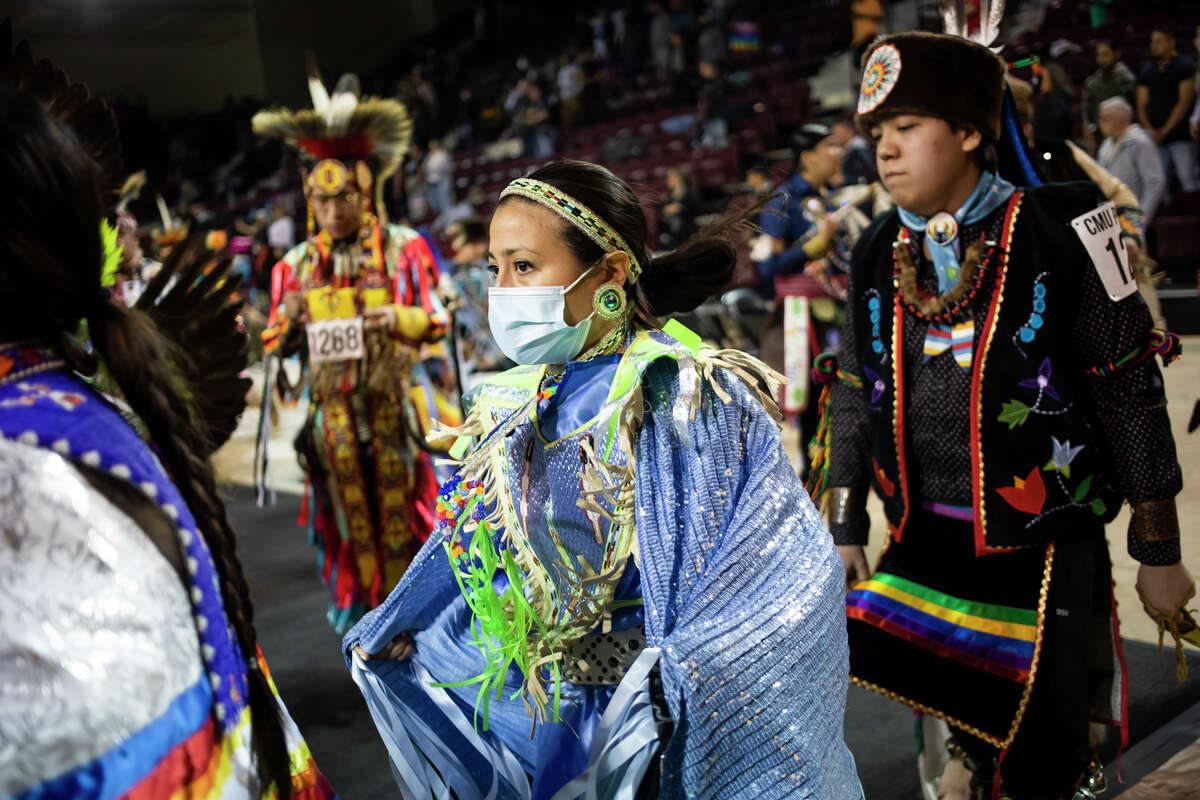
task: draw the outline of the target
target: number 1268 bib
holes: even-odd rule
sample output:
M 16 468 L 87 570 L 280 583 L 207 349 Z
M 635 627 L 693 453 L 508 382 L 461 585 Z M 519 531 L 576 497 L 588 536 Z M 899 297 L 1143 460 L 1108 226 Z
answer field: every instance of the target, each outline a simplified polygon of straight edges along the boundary
M 364 356 L 363 341 L 363 317 L 358 317 L 344 318 L 310 322 L 307 326 L 309 357 L 311 363 L 360 359 Z

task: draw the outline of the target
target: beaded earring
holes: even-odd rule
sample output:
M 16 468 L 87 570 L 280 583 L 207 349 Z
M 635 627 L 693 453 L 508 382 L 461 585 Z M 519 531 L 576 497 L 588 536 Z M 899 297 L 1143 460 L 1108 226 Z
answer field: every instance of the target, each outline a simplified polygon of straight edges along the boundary
M 616 283 L 607 283 L 597 289 L 593 299 L 594 309 L 597 315 L 606 320 L 614 320 L 623 316 L 626 308 L 626 295 L 622 286 Z

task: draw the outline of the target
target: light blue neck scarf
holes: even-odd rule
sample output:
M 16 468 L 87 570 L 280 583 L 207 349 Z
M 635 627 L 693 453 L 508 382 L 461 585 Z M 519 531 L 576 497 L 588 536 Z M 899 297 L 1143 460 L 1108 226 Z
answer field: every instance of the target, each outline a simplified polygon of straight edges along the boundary
M 1009 200 L 1015 189 L 1013 185 L 994 173 L 985 171 L 973 192 L 966 202 L 954 215 L 960 234 L 964 226 L 979 222 L 1001 205 Z M 956 235 L 952 240 L 943 244 L 936 243 L 931 235 L 925 237 L 937 276 L 939 294 L 944 294 L 955 286 L 959 276 L 961 235 Z M 929 219 L 900 208 L 899 212 L 902 223 L 913 233 L 925 233 Z

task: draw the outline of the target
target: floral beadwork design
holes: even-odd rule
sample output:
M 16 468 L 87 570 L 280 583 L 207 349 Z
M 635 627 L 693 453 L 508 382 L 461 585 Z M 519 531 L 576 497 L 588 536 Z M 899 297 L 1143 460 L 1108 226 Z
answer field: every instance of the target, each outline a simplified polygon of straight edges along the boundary
M 1013 508 L 1024 513 L 1037 515 L 1041 513 L 1046 499 L 1046 487 L 1039 471 L 1036 467 L 1024 478 L 1014 477 L 1012 486 L 999 487 L 997 491 Z
M 1107 505 L 1099 495 L 1099 489 L 1093 494 L 1093 475 L 1084 476 L 1074 487 L 1067 483 L 1070 476 L 1070 464 L 1083 449 L 1084 445 L 1072 446 L 1069 440 L 1060 441 L 1051 436 L 1051 457 L 1041 469 L 1035 467 L 1025 478 L 1013 477 L 1013 485 L 997 488 L 997 493 L 1011 506 L 1018 511 L 1035 516 L 1024 527 L 1028 529 L 1048 515 L 1071 508 L 1088 508 L 1095 516 L 1103 516 L 1108 510 Z M 1062 501 L 1049 509 L 1045 508 L 1051 488 L 1057 488 L 1061 494 Z M 1043 479 L 1042 472 L 1050 473 L 1051 478 L 1049 482 Z
M 1024 350 L 1018 342 L 1029 344 L 1035 340 L 1045 321 L 1044 316 L 1047 305 L 1046 301 L 1047 289 L 1044 281 L 1050 272 L 1043 272 L 1035 277 L 1033 291 L 1032 310 L 1028 319 L 1018 330 L 1012 338 L 1013 345 L 1023 358 L 1028 357 Z
M 1062 400 L 1052 381 L 1052 367 L 1050 358 L 1046 357 L 1041 363 L 1036 376 L 1019 381 L 1019 387 L 1037 390 L 1037 395 L 1032 405 L 1015 398 L 1002 403 L 998 420 L 1008 425 L 1010 430 L 1026 423 L 1030 414 L 1036 414 L 1048 416 L 1058 416 L 1068 412 L 1074 403 L 1068 403 L 1058 410 L 1050 410 L 1042 408 L 1043 399 L 1048 398 L 1061 405 Z
M 901 68 L 901 57 L 897 48 L 890 44 L 884 44 L 876 49 L 871 55 L 864 69 L 857 110 L 859 114 L 865 114 L 873 110 L 881 104 L 891 92 L 897 83 Z
M 465 481 L 456 473 L 443 485 L 436 502 L 435 534 L 444 537 L 452 561 L 456 561 L 466 551 L 457 535 L 460 525 L 468 519 L 477 523 L 482 523 L 485 517 L 483 503 L 484 487 L 481 481 Z
M 871 367 L 864 365 L 863 368 L 864 374 L 871 391 L 870 400 L 871 405 L 877 405 L 885 394 L 887 387 L 884 381 Z
M 1084 447 L 1084 444 L 1072 447 L 1070 441 L 1059 442 L 1058 438 L 1051 436 L 1052 452 L 1051 458 L 1043 468 L 1044 471 L 1054 471 L 1061 472 L 1065 477 L 1070 478 L 1070 464 Z
M 882 308 L 878 289 L 871 289 L 862 295 L 866 300 L 871 329 L 871 343 L 872 351 L 880 357 L 882 364 L 887 364 L 889 357 L 883 344 L 881 333 Z

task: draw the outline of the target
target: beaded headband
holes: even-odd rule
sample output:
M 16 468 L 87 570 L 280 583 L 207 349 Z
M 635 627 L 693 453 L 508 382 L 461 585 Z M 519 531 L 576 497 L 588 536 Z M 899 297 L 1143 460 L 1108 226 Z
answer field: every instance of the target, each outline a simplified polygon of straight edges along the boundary
M 617 249 L 626 254 L 630 263 L 628 278 L 631 284 L 635 282 L 643 271 L 639 261 L 622 237 L 589 208 L 547 183 L 527 178 L 519 178 L 512 181 L 500 194 L 501 200 L 510 195 L 518 195 L 534 201 L 557 213 L 574 225 L 607 253 Z

